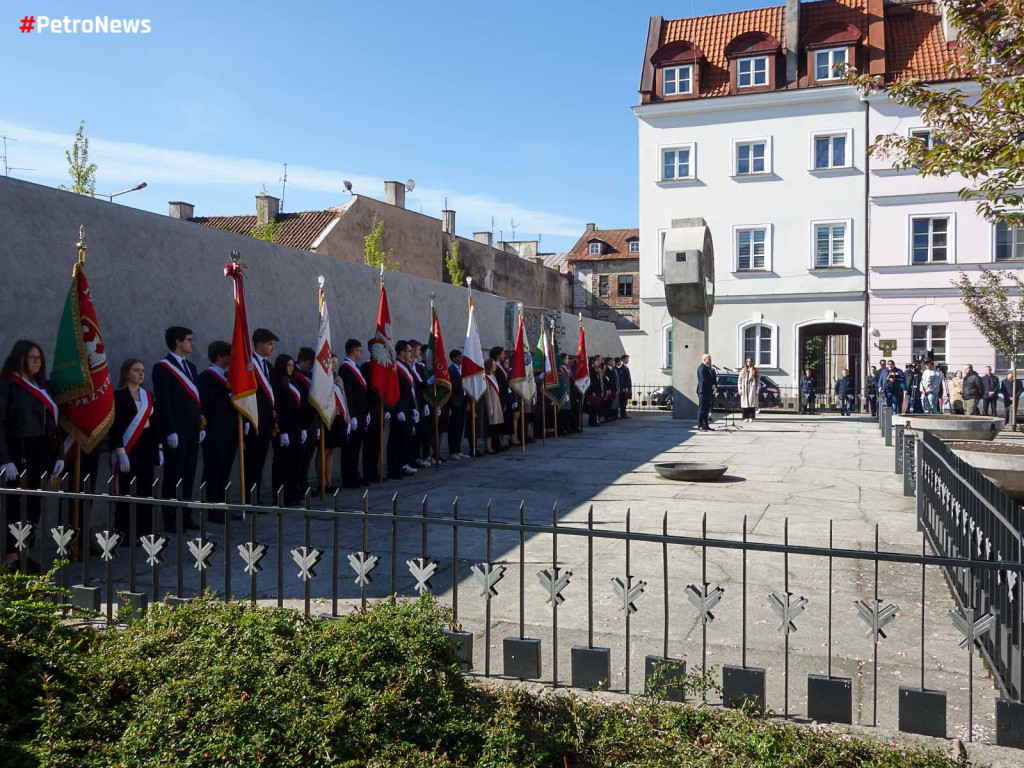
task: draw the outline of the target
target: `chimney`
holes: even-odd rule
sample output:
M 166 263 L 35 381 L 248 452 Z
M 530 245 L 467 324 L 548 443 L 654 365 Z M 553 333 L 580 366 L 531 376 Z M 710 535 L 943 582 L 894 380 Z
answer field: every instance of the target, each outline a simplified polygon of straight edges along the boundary
M 455 216 L 456 212 L 453 210 L 442 210 L 442 231 L 452 237 L 455 237 Z
M 487 231 L 482 232 L 473 232 L 473 240 L 479 243 L 481 243 L 489 247 L 492 247 L 492 240 L 493 236 L 491 232 Z
M 194 205 L 186 202 L 176 201 L 172 201 L 168 203 L 169 207 L 169 217 L 176 219 L 185 220 L 192 218 L 194 215 Z
M 799 69 L 800 31 L 800 22 L 801 0 L 787 0 L 785 14 L 785 32 L 786 42 L 785 46 L 786 62 L 786 78 L 787 84 L 794 84 L 798 79 Z
M 593 232 L 597 230 L 596 225 L 595 223 L 587 223 L 586 226 L 586 232 Z
M 280 199 L 266 194 L 256 195 L 257 203 L 257 226 L 265 226 L 270 222 L 274 222 L 279 214 L 280 204 Z
M 385 202 L 391 205 L 401 208 L 405 208 L 405 183 L 398 181 L 385 181 Z
M 940 3 L 939 5 L 941 16 L 942 26 L 945 39 L 947 45 L 957 42 L 959 35 L 959 30 L 952 22 L 949 16 L 949 10 L 945 3 Z
M 875 76 L 885 75 L 886 70 L 886 59 L 884 7 L 884 0 L 868 0 L 867 6 L 868 18 L 869 74 Z M 940 3 L 940 8 L 945 8 L 944 4 Z

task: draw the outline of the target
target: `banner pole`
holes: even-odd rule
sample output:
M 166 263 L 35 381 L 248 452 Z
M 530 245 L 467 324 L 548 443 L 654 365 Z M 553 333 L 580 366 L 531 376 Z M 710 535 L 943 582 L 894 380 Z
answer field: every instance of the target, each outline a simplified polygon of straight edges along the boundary
M 559 406 L 556 402 L 552 404 L 553 409 L 554 429 L 554 439 L 558 440 L 558 414 Z
M 435 404 L 433 411 L 433 416 L 435 436 L 435 470 L 439 472 L 440 458 L 440 448 L 439 427 L 438 408 Z
M 384 466 L 384 403 L 381 399 L 380 406 L 379 429 L 380 438 L 379 457 L 379 474 L 381 482 L 385 479 Z
M 328 428 L 326 422 L 321 417 L 321 423 L 319 443 L 321 470 L 320 495 L 320 499 L 324 500 L 326 495 L 327 475 L 327 465 L 325 445 L 325 435 Z
M 542 413 L 542 444 L 546 444 L 546 398 L 547 386 L 546 375 L 545 373 L 542 383 L 542 389 L 537 399 L 539 405 Z
M 476 401 L 471 398 L 471 421 L 472 449 L 472 455 L 475 459 L 477 455 L 476 418 Z
M 77 494 L 81 492 L 81 446 L 76 441 L 75 446 L 74 469 L 73 476 L 74 492 Z M 80 501 L 76 498 L 74 502 L 73 520 L 72 525 L 76 528 L 81 529 L 80 510 Z M 76 537 L 75 542 L 75 553 L 76 561 L 80 552 L 78 545 L 79 541 L 83 538 L 87 540 L 90 532 L 86 531 L 84 537 Z
M 245 461 L 244 454 L 245 450 L 244 441 L 244 425 L 243 418 L 241 413 L 237 413 L 238 427 L 239 453 L 240 498 L 240 502 L 244 505 L 246 501 L 245 466 Z
M 522 435 L 521 440 L 522 452 L 525 453 L 526 439 L 526 428 L 525 405 L 525 397 L 520 396 L 521 404 L 520 414 L 521 428 L 521 433 Z

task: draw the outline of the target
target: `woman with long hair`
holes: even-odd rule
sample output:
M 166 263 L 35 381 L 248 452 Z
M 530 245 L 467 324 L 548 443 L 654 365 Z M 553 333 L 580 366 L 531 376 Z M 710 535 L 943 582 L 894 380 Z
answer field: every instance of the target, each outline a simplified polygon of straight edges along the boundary
M 295 365 L 292 357 L 283 353 L 276 358 L 272 372 L 272 385 L 274 393 L 278 432 L 273 441 L 274 451 L 272 466 L 272 480 L 275 500 L 279 489 L 283 488 L 284 504 L 290 506 L 296 504 L 306 489 L 299 487 L 299 477 L 301 466 L 302 447 L 306 433 L 303 426 L 301 393 L 293 381 Z
M 750 422 L 754 420 L 759 403 L 758 399 L 760 382 L 758 370 L 754 364 L 753 359 L 748 357 L 740 374 L 738 384 L 740 405 L 744 422 Z
M 109 434 L 109 445 L 111 453 L 111 470 L 115 480 L 118 495 L 130 496 L 133 482 L 136 496 L 146 497 L 155 496 L 153 484 L 156 468 L 163 463 L 159 424 L 152 394 L 143 387 L 146 377 L 145 364 L 139 359 L 126 359 L 121 367 L 118 386 L 114 394 L 115 418 Z M 136 508 L 136 534 L 143 535 L 152 532 L 152 505 L 138 504 Z M 130 530 L 131 504 L 121 501 L 115 508 L 115 527 L 126 536 Z
M 48 473 L 55 477 L 63 473 L 64 465 L 59 452 L 58 407 L 47 390 L 45 357 L 40 346 L 30 340 L 18 340 L 13 346 L 0 371 L 0 481 L 11 487 L 17 486 L 22 475 L 26 488 L 39 489 L 42 476 Z M 26 506 L 26 520 L 37 533 L 41 507 L 39 498 L 28 498 Z M 5 496 L 1 501 L 6 504 L 8 523 L 20 520 L 21 497 Z M 20 559 L 13 538 L 8 538 L 6 565 L 11 566 Z M 28 560 L 29 569 L 37 569 L 38 565 Z

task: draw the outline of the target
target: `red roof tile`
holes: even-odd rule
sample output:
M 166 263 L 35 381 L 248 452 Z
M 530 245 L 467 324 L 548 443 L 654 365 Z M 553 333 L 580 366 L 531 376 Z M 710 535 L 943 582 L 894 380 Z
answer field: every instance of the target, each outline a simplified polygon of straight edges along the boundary
M 888 79 L 897 81 L 912 78 L 934 81 L 956 79 L 958 75 L 951 73 L 950 66 L 956 59 L 955 49 L 946 43 L 939 7 L 931 0 L 887 6 L 886 13 L 886 44 Z
M 281 225 L 276 243 L 305 250 L 311 250 L 316 241 L 333 220 L 341 216 L 341 211 L 332 209 L 318 211 L 309 211 L 279 214 L 276 221 Z M 256 215 L 238 215 L 231 216 L 195 217 L 191 221 L 239 235 L 252 236 L 256 223 Z
M 639 229 L 598 230 L 585 232 L 569 252 L 567 258 L 567 262 L 580 261 L 594 261 L 618 258 L 632 258 L 639 259 L 639 253 L 630 254 L 628 243 L 630 239 L 639 239 Z M 593 256 L 589 254 L 589 243 L 596 239 L 604 243 L 603 254 L 599 256 Z

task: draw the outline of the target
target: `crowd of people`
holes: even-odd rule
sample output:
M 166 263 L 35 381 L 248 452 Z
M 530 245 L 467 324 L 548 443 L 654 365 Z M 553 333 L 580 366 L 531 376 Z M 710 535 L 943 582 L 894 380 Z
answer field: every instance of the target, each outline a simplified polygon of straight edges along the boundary
M 946 366 L 936 366 L 933 360 L 915 361 L 900 369 L 894 360 L 881 359 L 877 366 L 871 366 L 865 384 L 866 398 L 872 415 L 876 415 L 879 403 L 887 405 L 896 413 L 975 415 L 999 416 L 1001 407 L 1005 423 L 1020 428 L 1019 420 L 1011 418 L 1019 405 L 1022 387 L 1011 370 L 1002 381 L 994 372 L 991 366 L 985 366 L 985 374 L 979 374 L 970 363 L 950 375 Z
M 193 499 L 202 455 L 201 477 L 207 501 L 224 502 L 242 442 L 245 486 L 262 490 L 269 457 L 271 487 L 287 506 L 301 503 L 314 475 L 319 488 L 322 466 L 328 469 L 323 481 L 329 493 L 341 488 L 358 489 L 377 482 L 401 480 L 432 464 L 499 453 L 552 435 L 581 431 L 584 411 L 591 427 L 624 418 L 632 387 L 627 358 L 590 358 L 590 386 L 584 394 L 574 381 L 575 358 L 561 353 L 557 373 L 558 389 L 565 397 L 548 397 L 539 375 L 536 397 L 525 399 L 516 394 L 510 381 L 511 351 L 494 346 L 485 362 L 486 393 L 474 407 L 462 384 L 462 353 L 456 349 L 449 354 L 450 392 L 435 415 L 429 391 L 424 346 L 417 340 L 400 340 L 394 345 L 400 395 L 393 406 L 384 405 L 370 384 L 370 367 L 360 340 L 348 339 L 343 356 L 332 355 L 338 416 L 323 434 L 324 454 L 319 454 L 322 420 L 310 401 L 315 352 L 303 346 L 295 357 L 277 351 L 278 336 L 262 327 L 252 333 L 258 429 L 240 419 L 227 384 L 232 347 L 227 341 L 214 341 L 207 346 L 208 366 L 200 372 L 192 360 L 195 342 L 193 330 L 177 325 L 164 332 L 168 354 L 149 369 L 140 359 L 127 359 L 121 367 L 114 399 L 114 419 L 107 438 L 110 474 L 121 494 Z M 40 345 L 23 339 L 15 343 L 0 374 L 0 482 L 38 487 L 44 475 L 60 476 L 64 470 L 66 438 L 60 427 L 57 405 L 49 393 L 45 358 Z M 101 449 L 82 456 L 84 476 L 97 480 Z M 140 535 L 149 532 L 152 510 L 138 503 L 135 522 Z M 131 506 L 117 505 L 115 527 L 127 532 Z M 169 506 L 161 518 L 164 530 L 176 531 L 177 515 Z M 183 525 L 193 529 L 198 522 L 186 514 Z

